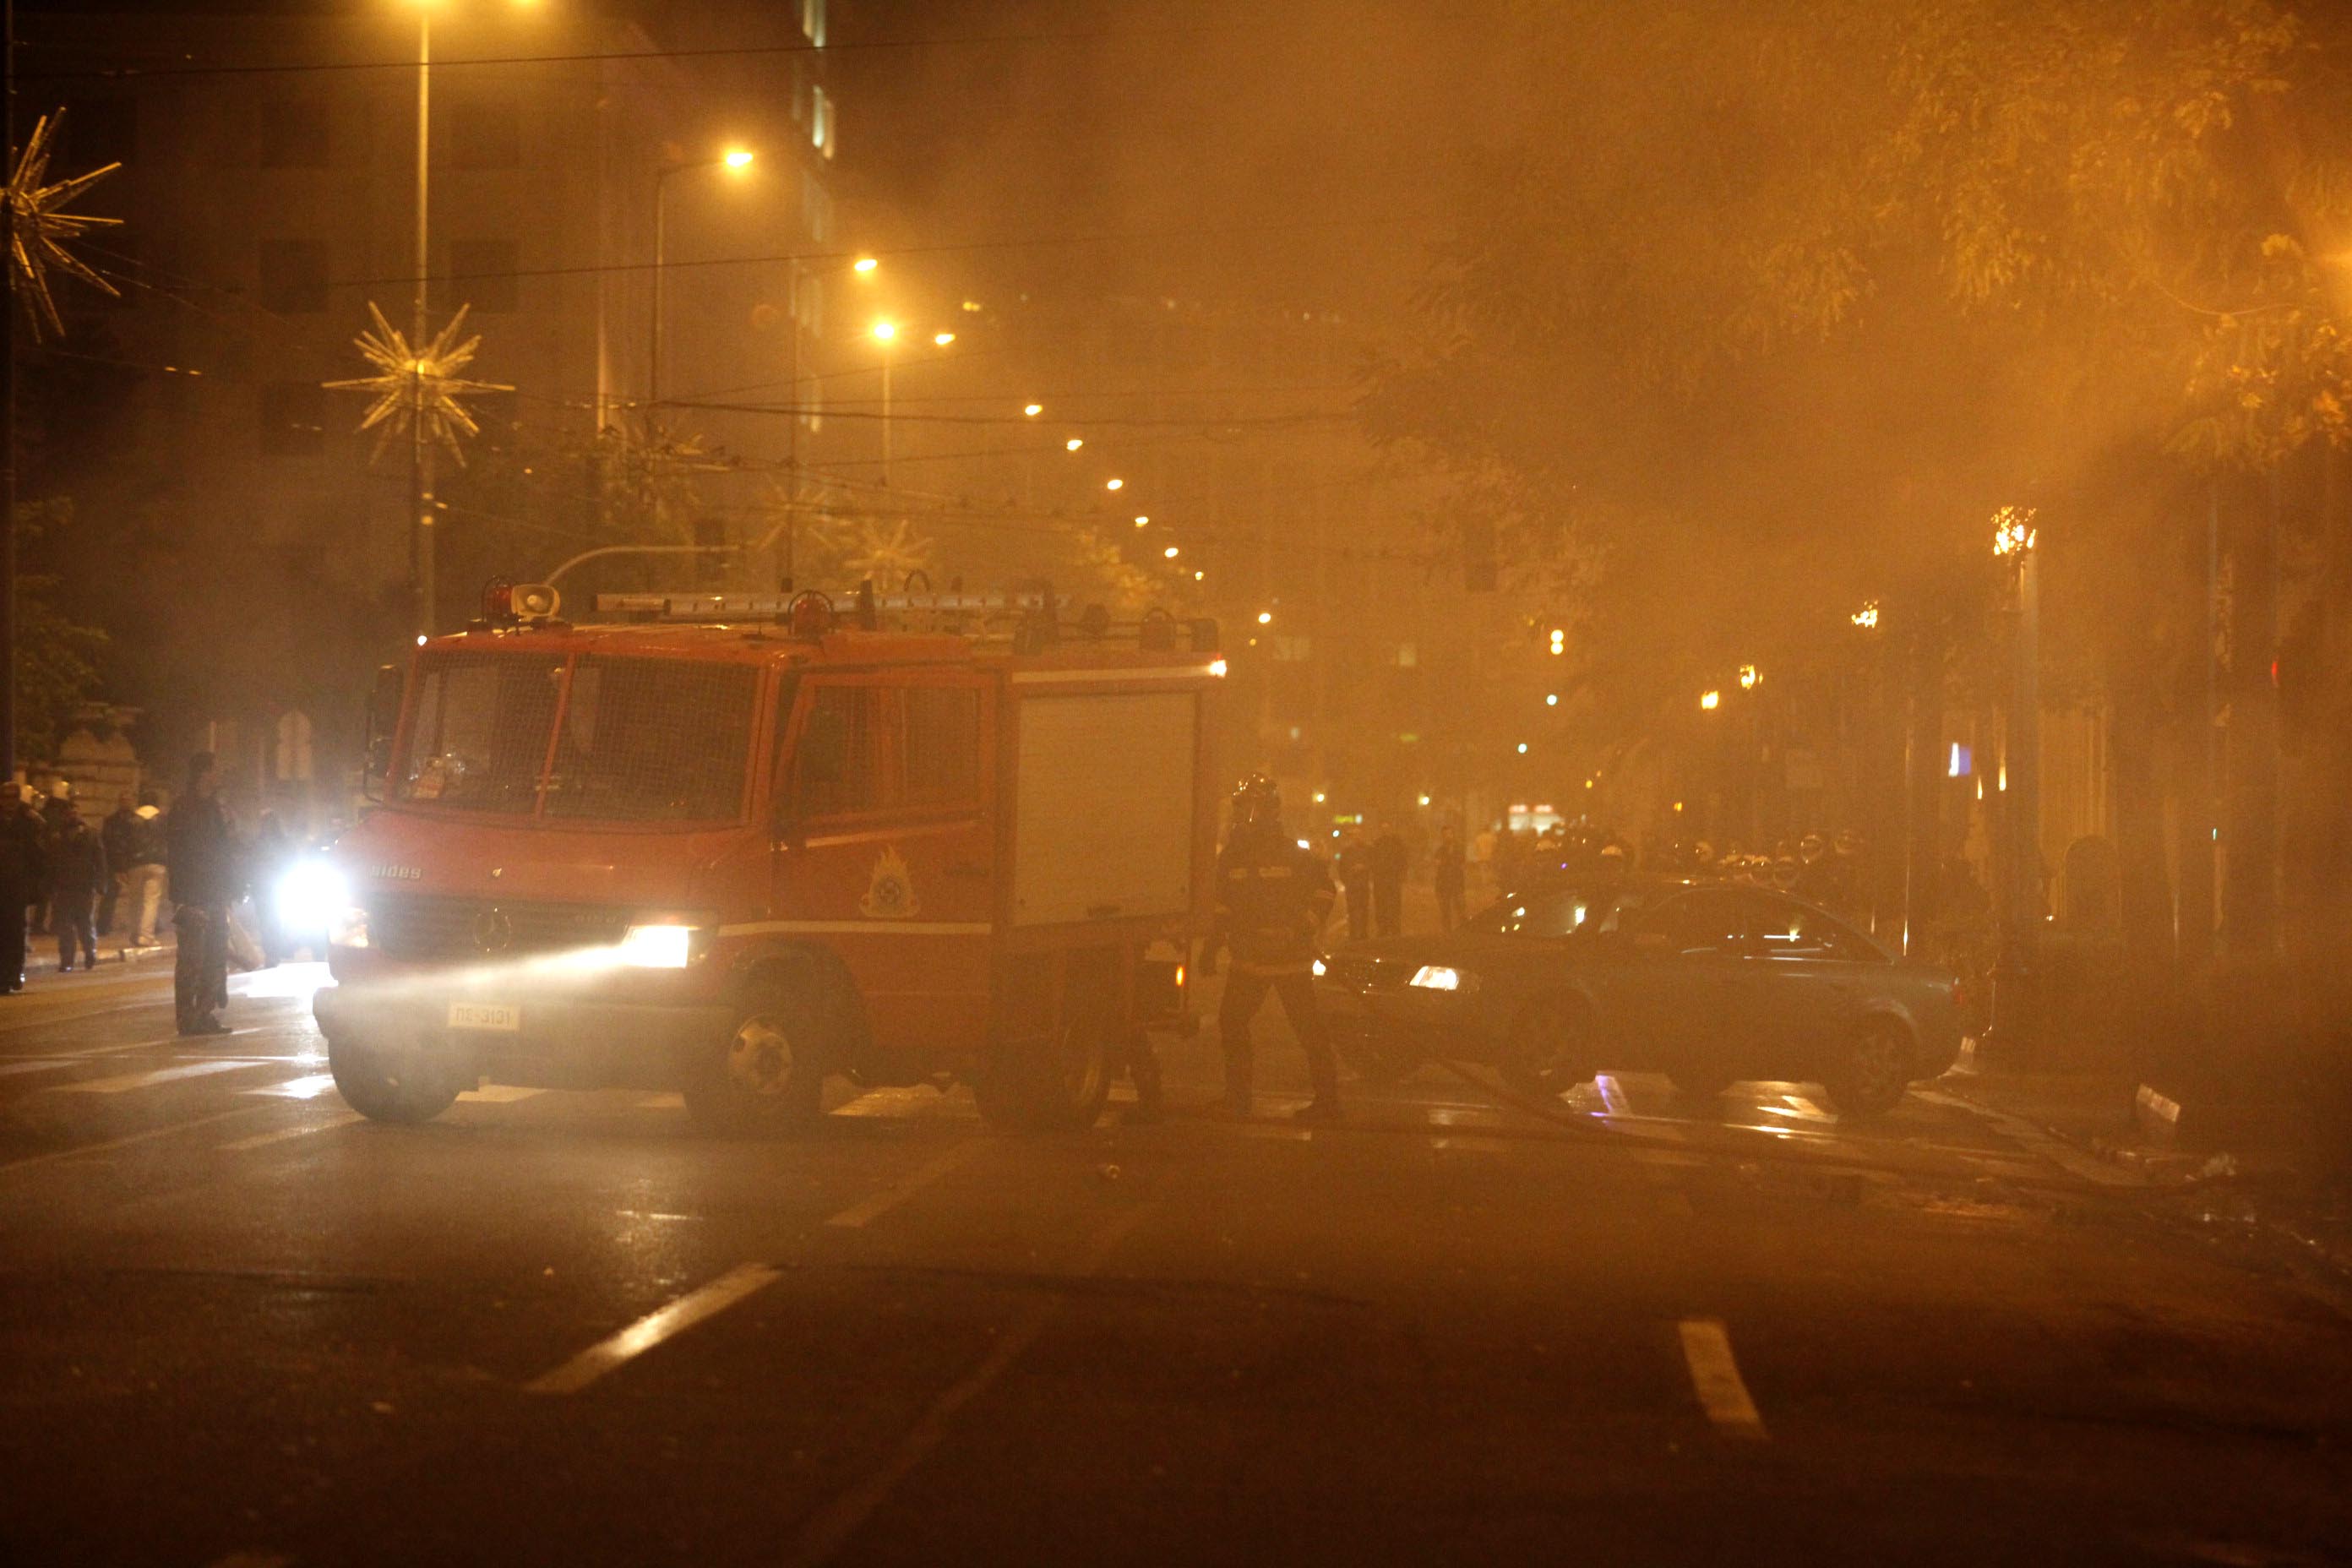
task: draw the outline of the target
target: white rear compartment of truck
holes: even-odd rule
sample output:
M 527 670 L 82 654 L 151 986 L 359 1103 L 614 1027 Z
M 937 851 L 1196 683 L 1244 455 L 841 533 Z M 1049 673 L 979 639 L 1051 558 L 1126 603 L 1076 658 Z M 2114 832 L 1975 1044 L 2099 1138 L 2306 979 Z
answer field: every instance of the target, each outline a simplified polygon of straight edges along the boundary
M 1128 695 L 1024 695 L 1017 703 L 1017 802 L 1013 847 L 1013 921 L 1018 927 L 1119 918 L 1182 916 L 1191 910 L 1199 703 L 1196 692 Z

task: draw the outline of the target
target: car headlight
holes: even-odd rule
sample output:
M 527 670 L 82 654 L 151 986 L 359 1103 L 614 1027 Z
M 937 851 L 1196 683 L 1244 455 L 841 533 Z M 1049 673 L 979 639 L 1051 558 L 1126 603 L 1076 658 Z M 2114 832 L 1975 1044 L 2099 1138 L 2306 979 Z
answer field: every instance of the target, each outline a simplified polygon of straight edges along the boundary
M 1425 964 L 1418 968 L 1408 983 L 1412 987 L 1453 993 L 1465 993 L 1475 989 L 1475 977 L 1450 966 Z
M 275 913 L 282 925 L 300 932 L 326 929 L 353 906 L 349 881 L 336 867 L 322 860 L 308 859 L 294 864 L 279 879 L 274 890 Z
M 687 968 L 695 957 L 697 928 L 680 923 L 648 923 L 629 926 L 614 953 L 617 962 L 625 966 L 677 969 Z

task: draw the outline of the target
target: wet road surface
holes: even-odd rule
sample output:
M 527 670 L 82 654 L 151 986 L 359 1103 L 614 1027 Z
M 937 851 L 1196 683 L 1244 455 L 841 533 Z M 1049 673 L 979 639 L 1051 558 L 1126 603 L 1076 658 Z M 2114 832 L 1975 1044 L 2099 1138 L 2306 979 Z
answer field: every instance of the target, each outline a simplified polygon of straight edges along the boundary
M 235 1036 L 194 1045 L 172 1038 L 167 976 L 135 970 L 47 982 L 0 1015 L 0 1562 L 89 1563 L 1234 1562 L 2337 1563 L 2352 1557 L 2352 1325 L 2326 1280 L 2181 1224 L 2163 1195 L 1941 1085 L 1866 1129 L 1843 1128 L 1801 1085 L 1753 1085 L 1695 1104 L 1651 1078 L 1606 1077 L 1535 1115 L 1438 1068 L 1351 1100 L 1349 1126 L 1309 1131 L 1287 1124 L 1304 1074 L 1278 1026 L 1263 1031 L 1261 1119 L 1234 1124 L 1181 1112 L 1216 1089 L 1207 1038 L 1166 1048 L 1178 1114 L 1164 1125 L 1028 1140 L 983 1130 L 965 1091 L 838 1089 L 822 1129 L 793 1142 L 717 1142 L 692 1134 L 675 1096 L 483 1089 L 423 1129 L 369 1125 L 342 1107 L 308 1019 L 308 965 L 238 978 Z

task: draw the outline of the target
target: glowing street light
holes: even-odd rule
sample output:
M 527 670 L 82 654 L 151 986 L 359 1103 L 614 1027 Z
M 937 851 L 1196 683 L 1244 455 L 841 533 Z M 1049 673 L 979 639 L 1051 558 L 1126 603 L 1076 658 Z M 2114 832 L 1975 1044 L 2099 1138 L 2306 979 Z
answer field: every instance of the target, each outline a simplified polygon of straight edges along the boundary
M 1114 477 L 1106 480 L 1105 489 L 1111 491 L 1117 491 L 1123 489 L 1124 482 L 1123 479 Z
M 853 264 L 853 272 L 861 275 L 872 275 L 878 267 L 878 261 L 875 257 L 859 257 Z
M 1879 624 L 1880 611 L 1878 600 L 1870 600 L 1850 616 L 1852 624 L 1863 629 L 1875 629 Z
M 1180 547 L 1172 544 L 1164 549 L 1163 553 L 1164 558 L 1174 560 L 1180 555 Z
M 950 345 L 956 341 L 956 333 L 942 331 L 935 333 L 932 340 L 935 346 L 945 347 Z
M 1557 707 L 1559 700 L 1558 693 L 1548 693 L 1545 699 L 1546 707 Z
M 1023 412 L 1024 416 L 1034 418 L 1041 415 L 1043 411 L 1043 405 L 1032 402 L 1024 406 Z
M 2035 509 L 2011 506 L 2002 508 L 1992 516 L 1996 530 L 1993 550 L 1996 556 L 2006 556 L 2032 552 L 2036 541 Z
M 1555 656 L 1564 655 L 1565 633 L 1563 628 L 1553 628 L 1549 635 L 1549 652 Z
M 755 162 L 755 154 L 750 149 L 735 148 L 725 151 L 720 161 L 726 168 L 740 171 L 749 167 Z
M 1753 690 L 1760 682 L 1760 674 L 1754 665 L 1742 665 L 1738 673 L 1739 685 L 1743 690 Z
M 1133 520 L 1135 528 L 1142 528 L 1148 526 L 1150 521 L 1149 514 L 1138 514 Z
M 1256 616 L 1257 624 L 1264 626 L 1270 625 L 1273 617 L 1270 611 L 1260 611 Z
M 1721 698 L 1720 690 L 1709 689 L 1702 694 L 1699 700 L 1699 704 L 1703 710 L 1712 711 L 1719 708 Z
M 895 322 L 886 320 L 876 321 L 871 330 L 872 336 L 877 340 L 886 342 L 893 341 L 898 334 L 898 328 Z
M 1083 438 L 1074 437 L 1067 439 L 1065 444 L 1066 451 L 1076 452 L 1081 449 L 1085 444 Z
M 1203 582 L 1205 575 L 1204 572 L 1196 570 L 1192 574 L 1193 580 L 1197 583 Z
M 1527 754 L 1529 749 L 1528 742 L 1523 741 L 1517 744 L 1517 752 L 1521 755 Z

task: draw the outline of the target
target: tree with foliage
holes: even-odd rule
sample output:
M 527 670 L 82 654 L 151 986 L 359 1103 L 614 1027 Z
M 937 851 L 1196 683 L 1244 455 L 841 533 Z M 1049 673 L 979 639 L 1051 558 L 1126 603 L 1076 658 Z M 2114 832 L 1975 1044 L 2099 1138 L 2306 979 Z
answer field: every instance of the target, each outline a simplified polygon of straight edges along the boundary
M 100 662 L 109 643 L 103 630 L 77 624 L 58 609 L 52 600 L 60 580 L 54 573 L 20 571 L 16 577 L 15 625 L 17 640 L 13 672 L 16 700 L 16 749 L 19 759 L 54 760 L 59 741 L 100 686 Z M 43 539 L 70 533 L 73 519 L 72 502 L 63 497 L 17 503 L 14 520 L 19 549 L 37 555 Z

